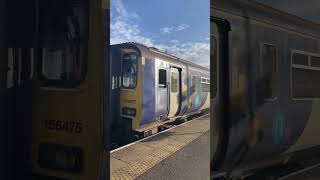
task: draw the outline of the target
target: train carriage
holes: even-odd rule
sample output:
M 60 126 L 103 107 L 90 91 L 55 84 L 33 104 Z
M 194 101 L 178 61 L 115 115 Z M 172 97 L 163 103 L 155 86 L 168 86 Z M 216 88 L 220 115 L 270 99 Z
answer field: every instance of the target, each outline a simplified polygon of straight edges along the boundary
M 7 139 L 0 143 L 5 143 L 4 155 L 8 156 L 5 163 L 8 171 L 1 179 L 43 179 L 72 180 L 109 179 L 109 167 L 108 116 L 110 104 L 109 99 L 109 77 L 110 68 L 108 59 L 109 43 L 108 21 L 109 11 L 109 0 L 92 1 L 88 0 L 7 0 L 3 9 L 6 16 L 5 23 L 5 48 L 3 63 L 5 78 L 1 77 L 1 94 L 5 101 L 5 113 L 1 114 L 1 124 L 6 128 L 4 135 Z
M 152 134 L 158 131 L 158 127 L 163 124 L 196 113 L 203 111 L 209 108 L 210 86 L 209 69 L 202 67 L 198 65 L 178 58 L 151 47 L 147 47 L 136 43 L 122 43 L 124 44 L 112 45 L 111 48 L 112 80 L 114 109 L 112 127 L 118 127 L 128 132 L 133 131 L 142 132 L 146 135 Z
M 216 96 L 212 96 L 212 109 L 216 115 L 211 124 L 211 170 L 217 174 L 221 172 L 232 172 L 232 170 L 257 169 L 276 162 L 283 162 L 289 157 L 294 157 L 299 152 L 306 152 L 311 148 L 313 149 L 319 147 L 320 143 L 319 139 L 313 137 L 320 128 L 318 120 L 320 110 L 319 101 L 319 83 L 320 25 L 252 1 L 229 1 L 217 0 L 212 2 L 211 11 L 211 62 L 213 75 L 212 84 L 216 84 L 218 88 L 211 88 Z

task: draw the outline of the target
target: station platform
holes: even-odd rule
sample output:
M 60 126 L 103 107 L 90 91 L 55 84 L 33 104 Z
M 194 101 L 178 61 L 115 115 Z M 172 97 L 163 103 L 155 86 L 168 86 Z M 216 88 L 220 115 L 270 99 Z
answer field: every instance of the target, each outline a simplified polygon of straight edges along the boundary
M 110 155 L 110 170 L 111 180 L 129 180 L 133 179 L 144 180 L 172 180 L 205 180 L 210 178 L 209 162 L 210 154 L 210 147 L 209 143 L 210 135 L 209 129 L 210 125 L 210 119 L 209 115 L 205 115 L 155 135 L 112 151 Z

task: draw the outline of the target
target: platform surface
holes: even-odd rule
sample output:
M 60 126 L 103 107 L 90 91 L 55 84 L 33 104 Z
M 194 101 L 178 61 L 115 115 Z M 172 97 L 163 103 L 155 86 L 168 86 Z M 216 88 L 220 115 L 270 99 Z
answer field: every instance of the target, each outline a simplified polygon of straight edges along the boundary
M 209 120 L 209 116 L 206 116 L 193 120 L 155 136 L 137 143 L 128 146 L 118 150 L 113 151 L 110 156 L 110 172 L 112 180 L 121 180 L 134 179 L 145 180 L 149 179 L 156 180 L 180 180 L 192 180 L 196 179 L 205 180 L 210 178 L 209 165 L 210 148 L 209 143 Z

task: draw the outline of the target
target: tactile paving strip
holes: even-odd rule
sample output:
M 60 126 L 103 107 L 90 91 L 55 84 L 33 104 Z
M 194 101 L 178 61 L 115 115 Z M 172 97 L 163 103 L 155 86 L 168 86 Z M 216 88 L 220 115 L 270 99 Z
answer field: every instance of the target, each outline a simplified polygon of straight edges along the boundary
M 172 132 L 168 131 L 169 136 L 167 135 L 162 135 L 166 137 L 159 137 L 155 136 L 153 140 L 144 141 L 133 145 L 112 154 L 111 153 L 111 157 L 124 161 L 126 165 L 115 169 L 111 174 L 111 180 L 130 180 L 135 179 L 159 163 L 187 145 L 209 130 L 209 120 L 203 120 L 199 121 L 195 120 L 185 125 L 172 129 Z M 133 153 L 133 151 L 139 151 L 140 146 L 143 154 L 137 154 L 137 152 Z M 129 157 L 133 155 L 136 157 Z M 127 160 L 130 159 L 130 161 Z M 112 161 L 111 164 L 112 167 Z

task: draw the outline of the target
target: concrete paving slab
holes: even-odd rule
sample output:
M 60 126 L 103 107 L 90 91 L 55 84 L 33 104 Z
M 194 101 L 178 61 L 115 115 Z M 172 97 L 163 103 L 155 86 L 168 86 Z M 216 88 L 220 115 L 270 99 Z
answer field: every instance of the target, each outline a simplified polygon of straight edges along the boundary
M 210 135 L 209 131 L 192 142 L 169 157 L 165 159 L 135 179 L 140 180 L 151 180 L 149 179 L 156 180 L 210 180 L 210 161 L 209 163 L 210 150 L 208 145 L 209 143 Z
M 209 116 L 191 121 L 169 130 L 158 135 L 121 149 L 111 153 L 110 165 L 111 167 L 110 172 L 112 180 L 123 179 L 123 180 L 141 178 L 146 177 L 151 178 L 152 174 L 156 176 L 151 179 L 158 179 L 157 174 L 152 173 L 145 176 L 144 175 L 156 167 L 160 167 L 162 169 L 170 169 L 174 171 L 186 162 L 192 162 L 187 159 L 202 159 L 194 156 L 202 156 L 208 164 L 208 175 L 209 173 L 209 141 L 200 145 L 202 147 L 188 147 L 192 144 L 197 145 L 193 142 L 200 140 L 203 135 L 209 136 Z M 187 165 L 188 169 L 183 169 L 194 174 L 203 175 L 203 165 L 201 165 L 202 169 L 199 173 L 194 172 L 193 165 Z M 207 153 L 199 153 L 199 149 L 206 149 Z M 166 166 L 162 166 L 162 162 L 170 162 Z M 178 173 L 168 173 L 174 176 Z M 182 175 L 175 178 L 183 177 Z M 193 161 L 198 164 L 200 162 Z M 195 164 L 194 166 L 199 166 Z

